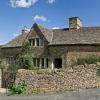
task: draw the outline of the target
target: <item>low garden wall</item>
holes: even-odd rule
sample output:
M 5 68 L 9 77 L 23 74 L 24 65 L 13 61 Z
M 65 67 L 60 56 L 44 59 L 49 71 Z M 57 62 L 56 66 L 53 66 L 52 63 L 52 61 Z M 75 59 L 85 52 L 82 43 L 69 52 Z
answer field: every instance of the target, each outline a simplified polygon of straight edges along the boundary
M 83 66 L 85 65 L 74 66 L 73 68 L 69 67 L 65 69 L 60 69 L 53 71 L 49 70 L 51 69 L 37 70 L 28 70 L 22 69 L 18 70 L 18 72 L 16 76 L 16 80 L 15 83 L 17 84 L 21 81 L 19 80 L 24 80 L 27 85 L 28 91 L 27 91 L 30 95 L 30 93 L 34 93 L 37 92 L 35 93 L 56 92 L 70 90 L 75 90 L 87 88 L 95 88 L 100 87 L 100 78 L 97 74 L 97 71 L 100 67 L 100 65 L 94 64 L 90 64 L 92 65 L 87 65 Z

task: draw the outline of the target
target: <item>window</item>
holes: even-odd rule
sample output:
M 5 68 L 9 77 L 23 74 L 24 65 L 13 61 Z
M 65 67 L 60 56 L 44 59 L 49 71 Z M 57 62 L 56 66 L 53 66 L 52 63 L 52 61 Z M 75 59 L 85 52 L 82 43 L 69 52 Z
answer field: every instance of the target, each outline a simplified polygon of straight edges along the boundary
M 36 40 L 36 46 L 39 46 L 39 38 L 34 39 Z
M 35 46 L 35 39 L 33 39 L 32 42 L 32 46 Z
M 48 69 L 48 57 L 46 60 L 46 66 Z
M 12 56 L 8 57 L 6 57 L 6 64 L 14 64 L 16 59 Z
M 31 46 L 43 46 L 44 45 L 43 38 L 32 38 L 34 39 L 29 39 L 30 45 Z
M 40 67 L 40 60 L 41 59 L 37 58 L 37 67 Z
M 33 58 L 33 64 L 35 68 L 36 66 L 36 58 Z
M 43 46 L 44 44 L 43 43 L 43 39 L 39 39 L 39 46 Z
M 30 45 L 31 46 L 35 46 L 35 39 L 29 39 Z
M 40 67 L 44 68 L 44 58 L 42 58 L 42 66 Z
M 33 58 L 33 61 L 34 67 L 47 68 L 48 68 L 48 58 Z

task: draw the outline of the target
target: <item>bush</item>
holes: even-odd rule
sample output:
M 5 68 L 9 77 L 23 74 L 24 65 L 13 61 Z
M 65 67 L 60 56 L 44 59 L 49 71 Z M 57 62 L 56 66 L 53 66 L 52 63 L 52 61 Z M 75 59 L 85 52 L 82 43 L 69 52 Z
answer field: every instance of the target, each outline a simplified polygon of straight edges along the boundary
M 96 76 L 97 74 L 100 78 L 100 68 L 98 70 L 97 68 Z
M 0 64 L 0 69 L 3 69 L 7 66 L 5 64 L 1 63 Z
M 29 69 L 33 69 L 33 60 L 31 54 L 29 52 L 29 45 L 26 41 L 25 45 L 24 43 L 23 46 L 18 56 L 17 57 L 17 63 L 19 67 L 20 68 Z M 18 67 L 17 66 L 17 68 L 18 68 Z
M 91 55 L 93 56 L 89 56 L 85 58 L 78 58 L 76 62 L 75 61 L 75 65 L 79 65 L 92 64 L 97 64 L 95 63 L 100 62 L 100 57 L 96 56 Z
M 8 95 L 20 94 L 24 94 L 26 92 L 27 88 L 26 89 L 27 86 L 24 80 L 21 80 L 18 84 L 14 84 L 13 86 L 9 91 L 10 94 Z
M 28 53 L 23 53 L 25 54 L 20 54 L 18 58 L 18 62 L 19 66 L 20 66 L 25 69 L 34 69 L 32 68 L 33 66 L 33 61 L 31 55 Z
M 0 64 L 0 69 L 3 69 L 4 68 L 3 64 Z

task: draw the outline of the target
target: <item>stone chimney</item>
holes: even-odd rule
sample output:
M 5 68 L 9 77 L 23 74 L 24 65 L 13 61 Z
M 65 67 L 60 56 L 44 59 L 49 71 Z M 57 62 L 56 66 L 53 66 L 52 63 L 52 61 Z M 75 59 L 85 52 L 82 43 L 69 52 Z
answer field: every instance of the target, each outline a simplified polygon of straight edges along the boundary
M 80 29 L 78 28 L 82 27 L 82 22 L 80 18 L 78 17 L 72 17 L 70 18 L 69 19 L 69 29 Z
M 22 35 L 23 33 L 27 33 L 31 30 L 29 29 L 28 29 L 25 25 L 22 30 Z

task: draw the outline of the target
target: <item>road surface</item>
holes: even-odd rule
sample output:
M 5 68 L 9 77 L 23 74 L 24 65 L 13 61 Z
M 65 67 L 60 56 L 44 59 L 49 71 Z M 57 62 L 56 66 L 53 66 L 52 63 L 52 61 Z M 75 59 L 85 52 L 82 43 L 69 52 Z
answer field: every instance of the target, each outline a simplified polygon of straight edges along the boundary
M 100 100 L 100 88 L 96 89 L 89 89 L 85 90 L 73 91 L 69 91 L 64 93 L 52 94 L 38 95 L 24 96 L 0 96 L 0 100 Z

